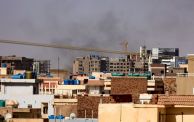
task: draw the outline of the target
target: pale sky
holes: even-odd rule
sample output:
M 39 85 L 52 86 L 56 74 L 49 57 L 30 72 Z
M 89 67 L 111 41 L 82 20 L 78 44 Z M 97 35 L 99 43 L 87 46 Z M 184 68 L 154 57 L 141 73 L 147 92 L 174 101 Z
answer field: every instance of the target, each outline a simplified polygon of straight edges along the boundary
M 121 40 L 128 40 L 129 44 L 129 51 L 138 51 L 140 46 L 145 43 L 148 48 L 159 47 L 179 47 L 181 55 L 185 55 L 189 53 L 194 53 L 193 42 L 194 44 L 194 0 L 0 0 L 0 39 L 30 41 L 44 43 L 70 44 L 76 46 L 101 48 L 121 50 L 121 45 L 120 47 Z M 10 55 L 15 54 L 19 56 L 23 56 L 32 57 L 40 59 L 47 59 L 51 60 L 52 68 L 57 68 L 57 57 L 60 56 L 60 68 L 70 68 L 73 59 L 77 56 L 83 56 L 91 53 L 84 53 L 77 51 L 72 51 L 57 49 L 16 45 L 4 44 L 0 44 L 0 55 Z

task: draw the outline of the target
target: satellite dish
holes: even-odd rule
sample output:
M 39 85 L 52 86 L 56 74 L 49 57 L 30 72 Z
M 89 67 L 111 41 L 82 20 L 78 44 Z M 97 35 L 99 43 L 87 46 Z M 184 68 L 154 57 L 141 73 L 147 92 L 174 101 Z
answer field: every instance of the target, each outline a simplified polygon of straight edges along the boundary
M 76 114 L 75 113 L 71 113 L 70 115 L 70 119 L 75 119 L 76 118 Z

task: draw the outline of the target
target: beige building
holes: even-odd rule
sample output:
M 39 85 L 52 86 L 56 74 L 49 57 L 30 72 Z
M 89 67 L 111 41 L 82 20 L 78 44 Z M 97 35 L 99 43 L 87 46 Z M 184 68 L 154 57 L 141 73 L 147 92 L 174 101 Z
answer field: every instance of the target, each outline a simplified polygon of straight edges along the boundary
M 194 54 L 188 54 L 188 73 L 194 73 Z
M 128 58 L 112 58 L 111 60 L 110 58 L 109 67 L 109 71 L 111 72 L 120 73 L 124 73 L 128 74 L 130 70 L 132 67 L 132 62 L 128 60 L 126 59 Z
M 179 105 L 169 106 L 159 105 L 141 104 L 137 104 L 127 103 L 125 104 L 101 104 L 99 105 L 99 109 L 98 116 L 99 114 L 98 121 L 99 122 L 193 122 L 194 120 L 194 106 L 183 106 Z
M 93 72 L 100 72 L 100 57 L 98 56 L 87 56 L 83 57 L 78 57 L 74 60 L 73 65 L 73 74 L 82 73 L 87 74 L 91 74 Z
M 39 85 L 39 94 L 54 94 L 57 87 L 61 80 L 60 77 L 38 77 L 38 80 L 42 81 L 41 82 Z
M 177 86 L 176 90 L 176 94 L 179 95 L 194 95 L 194 76 L 191 74 L 184 74 L 187 76 L 181 75 L 183 76 L 177 76 L 176 81 L 176 86 Z
M 68 77 L 68 71 L 67 70 L 63 70 L 59 69 L 60 70 L 56 69 L 50 69 L 51 76 L 52 75 L 55 77 L 59 77 L 61 81 L 62 81 Z
M 176 89 L 177 95 L 194 95 L 194 54 L 189 54 L 188 57 L 188 73 L 179 73 L 177 76 L 176 80 L 177 90 Z

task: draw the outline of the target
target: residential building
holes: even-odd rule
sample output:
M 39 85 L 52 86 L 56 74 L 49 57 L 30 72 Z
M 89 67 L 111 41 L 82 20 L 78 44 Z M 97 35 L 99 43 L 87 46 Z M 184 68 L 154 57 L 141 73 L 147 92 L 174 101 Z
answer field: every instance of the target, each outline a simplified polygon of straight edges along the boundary
M 37 81 L 39 80 L 31 79 L 1 79 L 1 92 L 0 99 L 3 100 L 12 100 L 17 102 L 18 104 L 18 108 L 39 108 L 39 110 L 42 106 L 43 108 L 41 112 L 42 118 L 48 118 L 48 114 L 49 115 L 53 114 L 54 110 L 53 109 L 52 102 L 54 98 L 54 95 L 39 95 L 39 88 L 40 82 Z
M 152 80 L 147 80 L 147 93 L 152 94 L 164 94 L 164 84 L 162 79 L 150 79 Z
M 140 61 L 141 59 L 140 53 L 132 53 L 126 57 L 128 58 L 126 59 L 133 61 Z
M 49 74 L 50 72 L 50 60 L 35 60 L 33 63 L 33 71 L 35 71 L 38 75 L 41 74 Z
M 122 103 L 110 104 L 102 103 L 104 104 L 99 104 L 99 114 L 98 121 L 101 122 L 130 122 L 128 121 L 133 122 L 190 122 L 194 121 L 194 109 L 193 111 L 194 106 L 187 104 L 192 102 L 184 102 L 182 101 L 185 101 L 185 98 L 189 98 L 191 96 L 186 96 L 184 97 L 180 96 L 176 96 L 174 97 L 169 97 L 169 99 L 164 99 L 165 101 L 169 103 L 169 100 L 171 101 L 175 99 L 175 97 L 179 99 L 175 100 L 174 104 L 156 104 L 157 105 L 149 104 L 142 104 Z M 180 105 L 179 102 L 180 103 L 181 100 L 183 104 Z M 193 98 L 192 96 L 192 100 L 193 102 Z
M 109 58 L 107 57 L 102 57 L 100 60 L 100 72 L 109 72 Z
M 54 113 L 54 109 L 52 103 L 53 105 L 54 95 L 29 95 L 31 94 L 27 95 L 10 95 L 2 94 L 0 97 L 1 100 L 12 100 L 17 102 L 18 104 L 18 108 L 30 108 L 28 107 L 32 108 L 41 109 L 41 114 L 42 118 L 48 118 L 48 115 L 53 115 Z
M 176 59 L 175 63 L 175 67 L 180 67 L 181 63 L 183 65 L 184 64 L 188 64 L 188 59 L 185 57 L 175 57 L 175 61 Z
M 67 70 L 59 69 L 50 69 L 50 72 L 51 76 L 55 77 L 59 77 L 61 80 L 62 81 L 68 77 L 68 71 Z
M 0 79 L 1 85 L 1 94 L 10 95 L 30 95 L 37 94 L 39 93 L 38 88 L 39 90 L 39 82 L 37 80 L 33 79 Z
M 31 58 L 21 57 L 17 57 L 14 55 L 12 56 L 0 56 L 0 59 L 1 67 L 6 67 L 7 69 L 7 73 L 9 74 L 13 74 L 13 71 L 14 69 L 19 70 L 27 70 L 32 71 L 33 69 L 33 59 Z
M 132 69 L 132 61 L 131 61 L 126 58 L 111 58 L 110 60 L 109 67 L 109 71 L 112 73 L 123 73 L 128 74 Z
M 58 77 L 38 77 L 38 81 L 39 79 L 41 81 L 39 85 L 39 93 L 42 94 L 55 94 L 55 91 L 58 85 L 61 84 L 62 84 L 62 82 L 60 78 Z
M 83 57 L 78 57 L 74 60 L 73 67 L 73 74 L 91 74 L 93 72 L 101 72 L 99 71 L 103 70 L 107 71 L 108 69 L 106 67 L 108 63 L 107 64 L 107 59 L 104 60 L 104 57 L 96 55 L 91 55 Z M 102 68 L 100 67 L 101 65 L 102 67 Z M 102 65 L 101 63 L 102 60 Z
M 87 85 L 86 83 L 87 88 L 86 86 L 86 91 L 89 95 L 93 95 L 94 96 L 104 94 L 104 81 L 96 79 L 89 79 Z
M 150 67 L 150 69 L 152 73 L 152 75 L 157 76 L 165 76 L 166 74 L 166 65 L 164 64 L 151 64 Z
M 132 103 L 133 102 L 135 103 L 139 101 L 139 95 L 143 93 L 147 93 L 147 83 L 148 85 L 146 77 L 113 77 L 111 83 L 111 95 L 121 95 L 126 94 L 131 95 L 132 99 Z
M 176 60 L 174 56 L 173 58 L 169 59 L 161 59 L 161 64 L 165 64 L 167 69 L 166 73 L 167 72 L 169 72 L 169 70 L 168 69 L 176 66 L 175 62 L 176 64 Z
M 161 60 L 164 59 L 171 59 L 175 56 L 179 56 L 179 48 L 152 48 L 152 59 L 153 61 L 151 62 L 156 63 L 161 63 Z
M 77 97 L 75 96 L 83 94 L 86 92 L 86 85 L 81 84 L 79 85 L 66 85 L 62 84 L 64 85 L 58 85 L 55 91 L 55 94 L 58 95 L 66 95 L 67 98 Z
M 9 107 L 5 106 L 7 107 L 0 108 L 0 115 L 4 117 L 2 118 L 6 121 L 17 122 L 34 122 L 32 121 L 40 122 L 44 122 L 44 119 L 41 118 L 41 109 L 31 108 L 15 108 Z M 10 104 L 9 102 L 8 104 Z M 2 121 L 0 120 L 2 122 L 4 121 Z

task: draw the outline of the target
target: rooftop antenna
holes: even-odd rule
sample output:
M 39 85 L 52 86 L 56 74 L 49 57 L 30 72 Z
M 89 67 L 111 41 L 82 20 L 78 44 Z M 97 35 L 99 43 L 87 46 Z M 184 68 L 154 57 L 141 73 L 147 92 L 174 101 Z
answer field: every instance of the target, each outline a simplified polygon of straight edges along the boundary
M 58 55 L 58 78 L 59 76 L 59 61 L 60 59 Z

